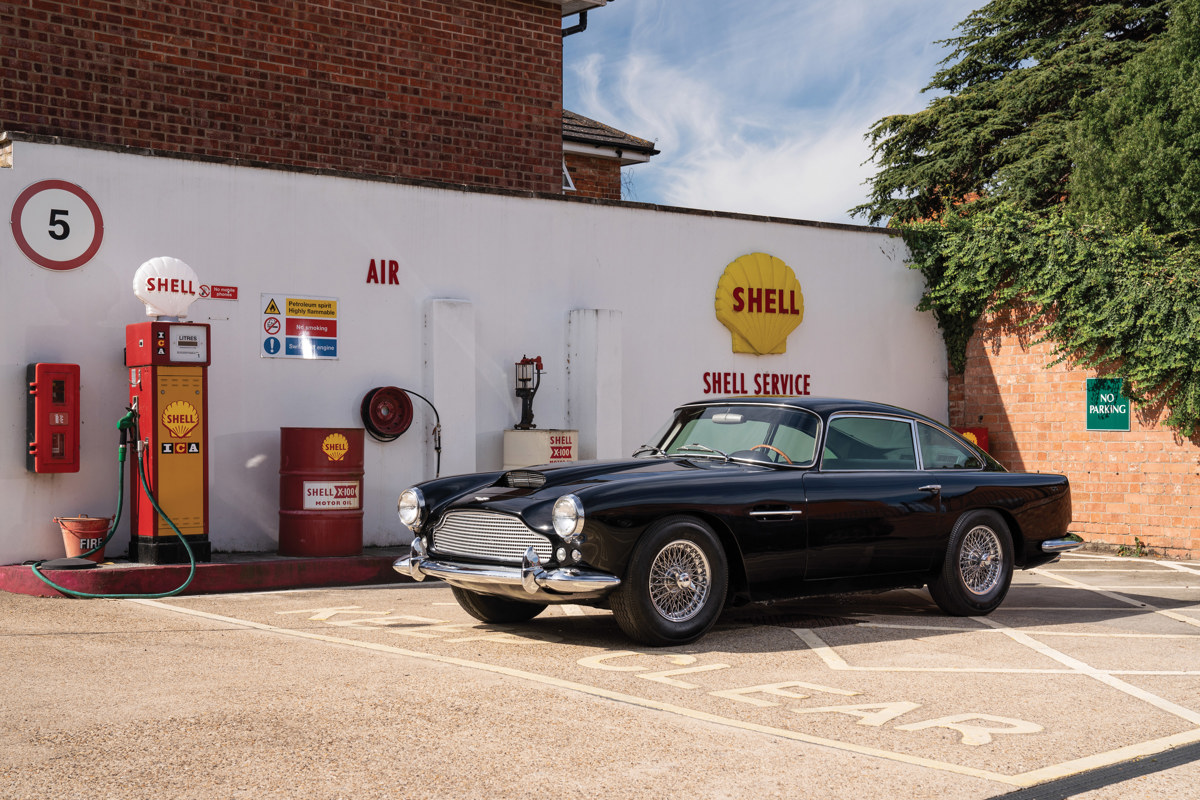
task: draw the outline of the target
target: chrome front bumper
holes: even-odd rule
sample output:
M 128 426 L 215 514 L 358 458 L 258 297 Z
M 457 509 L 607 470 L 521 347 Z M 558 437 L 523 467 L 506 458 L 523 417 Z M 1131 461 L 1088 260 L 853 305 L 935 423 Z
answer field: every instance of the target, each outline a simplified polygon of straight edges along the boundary
M 1055 540 L 1042 541 L 1041 548 L 1043 552 L 1057 554 L 1074 550 L 1082 546 L 1084 542 L 1073 539 L 1055 539 Z
M 526 548 L 521 567 L 489 566 L 430 559 L 419 538 L 413 540 L 409 557 L 397 559 L 392 568 L 418 582 L 430 577 L 441 579 L 452 585 L 487 593 L 489 587 L 522 587 L 529 595 L 557 595 L 569 599 L 585 599 L 602 597 L 620 584 L 620 578 L 603 572 L 573 567 L 546 570 L 533 547 Z

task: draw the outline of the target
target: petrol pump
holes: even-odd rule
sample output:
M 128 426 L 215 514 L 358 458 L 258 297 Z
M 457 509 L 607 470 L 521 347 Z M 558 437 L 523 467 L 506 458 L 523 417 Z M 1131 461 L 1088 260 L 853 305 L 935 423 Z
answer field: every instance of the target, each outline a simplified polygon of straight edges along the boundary
M 162 257 L 145 262 L 134 275 L 134 291 L 153 320 L 130 324 L 126 329 L 125 363 L 128 370 L 130 408 L 136 413 L 138 458 L 131 459 L 130 559 L 141 563 L 160 564 L 188 563 L 188 549 L 170 526 L 172 521 L 198 561 L 211 561 L 211 547 L 208 537 L 208 453 L 207 368 L 210 364 L 209 325 L 183 321 L 192 302 L 198 298 L 199 280 L 192 268 L 178 259 Z M 138 473 L 140 460 L 145 482 Z

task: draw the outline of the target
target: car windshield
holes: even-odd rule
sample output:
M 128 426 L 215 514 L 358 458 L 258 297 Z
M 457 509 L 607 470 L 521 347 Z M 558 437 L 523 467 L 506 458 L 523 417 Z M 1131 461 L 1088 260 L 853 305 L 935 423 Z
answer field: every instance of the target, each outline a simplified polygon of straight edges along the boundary
M 767 405 L 721 405 L 717 406 L 691 406 L 680 409 L 659 435 L 639 450 L 640 454 L 676 455 L 690 457 L 747 460 L 803 466 L 813 464 L 820 421 L 815 414 L 800 409 Z

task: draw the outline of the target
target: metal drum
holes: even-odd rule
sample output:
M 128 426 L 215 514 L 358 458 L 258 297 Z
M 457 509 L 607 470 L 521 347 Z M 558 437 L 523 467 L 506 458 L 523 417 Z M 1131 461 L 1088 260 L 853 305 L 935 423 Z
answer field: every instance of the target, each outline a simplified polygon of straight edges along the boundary
M 286 556 L 356 556 L 362 553 L 363 520 L 364 430 L 359 428 L 280 428 L 280 473 L 279 554 Z

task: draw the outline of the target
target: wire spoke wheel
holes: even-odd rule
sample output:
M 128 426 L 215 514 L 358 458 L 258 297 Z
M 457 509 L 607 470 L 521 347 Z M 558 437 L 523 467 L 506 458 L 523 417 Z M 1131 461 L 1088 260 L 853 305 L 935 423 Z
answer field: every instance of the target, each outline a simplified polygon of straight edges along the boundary
M 715 624 L 724 607 L 729 583 L 729 569 L 725 551 L 714 530 L 704 521 L 686 515 L 675 515 L 658 520 L 646 530 L 631 553 L 621 586 L 608 598 L 614 617 L 623 631 L 635 641 L 652 646 L 672 646 L 690 643 L 700 638 Z
M 685 540 L 674 540 L 659 551 L 651 566 L 649 578 L 649 589 L 651 602 L 656 611 L 664 618 L 672 622 L 683 622 L 691 619 L 703 609 L 710 591 L 711 573 L 709 562 L 702 549 L 695 543 Z
M 984 595 L 992 591 L 1000 583 L 1003 572 L 1002 568 L 1004 561 L 1002 546 L 999 537 L 990 527 L 981 525 L 971 529 L 964 538 L 959 557 L 959 568 L 965 587 L 975 595 Z
M 992 510 L 969 511 L 957 520 L 950 535 L 942 565 L 930 578 L 928 585 L 931 597 L 945 613 L 957 616 L 974 616 L 989 614 L 1000 605 L 1009 590 L 1014 564 L 1012 536 L 1004 519 Z

